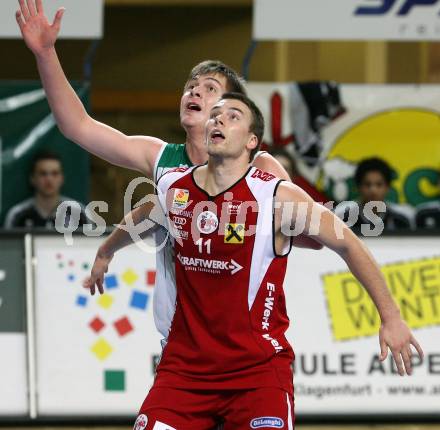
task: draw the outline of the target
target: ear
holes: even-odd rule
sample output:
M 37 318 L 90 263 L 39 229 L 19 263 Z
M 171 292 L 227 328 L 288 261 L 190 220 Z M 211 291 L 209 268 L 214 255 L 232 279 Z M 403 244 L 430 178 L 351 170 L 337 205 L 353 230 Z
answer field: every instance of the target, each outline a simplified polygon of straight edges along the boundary
M 258 145 L 258 139 L 256 135 L 254 134 L 252 134 L 247 144 L 247 149 L 251 150 L 255 149 Z

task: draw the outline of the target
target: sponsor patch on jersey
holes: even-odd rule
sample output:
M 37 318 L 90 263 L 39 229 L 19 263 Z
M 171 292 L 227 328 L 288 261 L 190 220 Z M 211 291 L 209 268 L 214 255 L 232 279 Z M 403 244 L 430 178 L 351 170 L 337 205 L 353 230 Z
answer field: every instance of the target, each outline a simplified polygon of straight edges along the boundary
M 267 172 L 262 171 L 258 169 L 257 168 L 251 176 L 253 178 L 257 178 L 265 182 L 268 182 L 275 178 L 275 176 L 274 175 Z
M 175 227 L 178 229 L 182 229 L 184 225 L 188 224 L 187 223 L 187 219 L 184 217 L 180 217 L 173 215 L 172 214 L 171 218 Z
M 224 243 L 233 244 L 242 244 L 244 243 L 245 231 L 245 225 L 243 224 L 235 224 L 229 223 L 225 225 L 225 230 Z
M 212 233 L 217 230 L 218 224 L 218 220 L 217 215 L 210 211 L 205 211 L 201 213 L 200 213 L 198 217 L 197 218 L 197 227 L 200 232 L 205 234 L 209 234 Z
M 173 231 L 173 235 L 177 238 L 180 238 L 186 240 L 187 240 L 189 236 L 189 232 L 184 230 L 176 229 Z
M 282 428 L 284 427 L 284 423 L 283 419 L 276 417 L 258 417 L 260 418 L 255 418 L 250 421 L 250 426 L 252 429 L 267 428 Z
M 182 265 L 185 266 L 185 270 L 191 270 L 210 273 L 215 274 L 219 274 L 223 271 L 230 271 L 230 274 L 233 275 L 238 272 L 244 267 L 232 259 L 230 261 L 209 259 L 197 258 L 182 256 L 179 252 L 176 257 Z
M 233 201 L 229 201 L 227 207 L 227 211 L 229 215 L 238 215 L 240 212 L 242 201 L 238 201 L 234 200 Z
M 146 427 L 148 423 L 148 418 L 146 415 L 142 414 L 137 417 L 137 418 L 134 425 L 133 430 L 144 430 Z
M 185 209 L 188 203 L 189 197 L 189 191 L 185 189 L 176 189 L 175 188 L 174 193 L 172 208 L 175 209 Z

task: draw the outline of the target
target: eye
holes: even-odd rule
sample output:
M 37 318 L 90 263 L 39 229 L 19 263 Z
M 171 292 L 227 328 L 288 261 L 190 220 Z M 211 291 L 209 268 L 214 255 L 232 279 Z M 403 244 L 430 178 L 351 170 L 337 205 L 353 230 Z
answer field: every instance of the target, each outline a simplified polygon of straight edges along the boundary
M 213 93 L 217 92 L 217 91 L 216 87 L 213 86 L 209 86 L 208 89 L 209 92 Z

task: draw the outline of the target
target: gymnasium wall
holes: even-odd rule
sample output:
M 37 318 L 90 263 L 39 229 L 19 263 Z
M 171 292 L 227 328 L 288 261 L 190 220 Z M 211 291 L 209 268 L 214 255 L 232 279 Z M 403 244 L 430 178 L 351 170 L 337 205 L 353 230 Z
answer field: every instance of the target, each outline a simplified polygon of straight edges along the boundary
M 218 58 L 239 70 L 251 38 L 252 10 L 250 2 L 216 2 L 217 6 L 204 7 L 202 2 L 180 2 L 181 6 L 159 6 L 170 2 L 151 2 L 157 6 L 124 6 L 125 1 L 108 1 L 105 10 L 104 38 L 98 47 L 93 63 L 93 73 L 91 81 L 91 109 L 96 118 L 127 133 L 153 135 L 171 142 L 181 142 L 185 139 L 178 120 L 178 100 L 182 86 L 191 67 L 205 58 Z M 343 83 L 423 83 L 438 82 L 440 75 L 438 54 L 440 43 L 416 42 L 410 43 L 386 42 L 261 42 L 257 47 L 250 66 L 250 80 L 264 82 L 318 80 L 333 80 Z M 106 216 L 107 222 L 117 222 L 122 216 L 122 204 L 114 197 L 122 192 L 135 174 L 116 167 L 93 157 L 91 175 L 91 200 L 107 200 L 110 204 L 110 211 Z M 0 40 L 0 54 L 3 58 L 0 70 L 0 79 L 38 79 L 34 58 L 20 40 Z M 88 41 L 59 41 L 56 47 L 69 79 L 83 79 L 83 61 L 89 47 Z M 141 100 L 141 106 L 135 109 L 130 101 L 134 98 Z
M 154 327 L 152 305 L 155 276 L 155 254 L 144 252 L 132 245 L 116 255 L 105 279 L 106 294 L 92 297 L 81 287 L 81 282 L 88 274 L 101 238 L 74 237 L 73 245 L 69 247 L 60 235 L 2 236 L 0 242 L 0 302 L 4 318 L 0 318 L 0 422 L 8 417 L 35 418 L 101 418 L 134 417 L 153 381 L 154 370 L 161 352 L 160 337 Z M 315 251 L 295 248 L 291 254 L 284 286 L 290 323 L 287 335 L 296 353 L 295 373 L 296 411 L 299 417 L 341 416 L 351 420 L 361 416 L 407 417 L 412 418 L 440 417 L 438 403 L 440 392 L 440 288 L 438 237 L 407 236 L 366 239 L 366 244 L 375 256 L 405 319 L 424 349 L 425 361 L 414 358 L 414 374 L 403 378 L 398 375 L 390 357 L 380 363 L 378 336 L 380 321 L 374 306 L 361 286 L 349 272 L 343 260 L 330 250 Z M 406 250 L 402 257 L 402 245 Z

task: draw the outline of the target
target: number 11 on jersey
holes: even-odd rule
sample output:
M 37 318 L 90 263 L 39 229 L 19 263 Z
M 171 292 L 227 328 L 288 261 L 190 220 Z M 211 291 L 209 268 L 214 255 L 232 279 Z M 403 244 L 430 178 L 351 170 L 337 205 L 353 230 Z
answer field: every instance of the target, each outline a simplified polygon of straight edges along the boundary
M 203 253 L 203 245 L 204 247 L 205 245 L 207 254 L 210 254 L 211 252 L 211 239 L 204 241 L 202 237 L 195 242 L 195 245 L 199 246 L 198 247 L 199 253 Z

